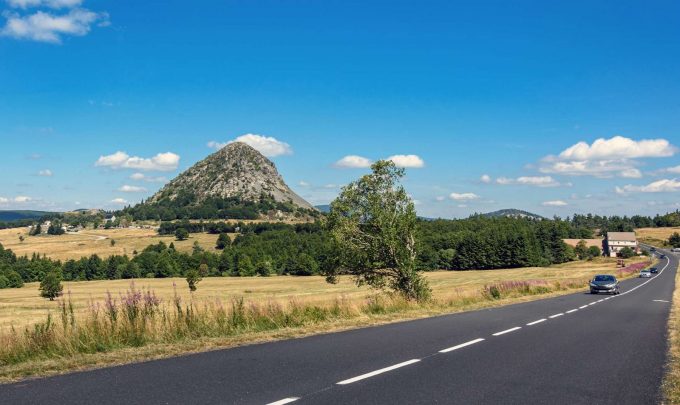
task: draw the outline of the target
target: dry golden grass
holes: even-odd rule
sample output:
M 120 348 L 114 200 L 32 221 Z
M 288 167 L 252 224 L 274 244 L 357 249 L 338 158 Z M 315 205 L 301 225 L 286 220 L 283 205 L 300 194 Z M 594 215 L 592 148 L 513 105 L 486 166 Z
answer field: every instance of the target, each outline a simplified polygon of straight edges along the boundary
M 350 277 L 341 277 L 338 284 L 328 284 L 322 276 L 305 277 L 275 276 L 266 278 L 258 277 L 241 278 L 231 277 L 210 277 L 202 280 L 192 298 L 198 302 L 219 299 L 226 302 L 236 297 L 242 297 L 250 302 L 278 301 L 284 305 L 293 299 L 301 303 L 317 304 L 332 301 L 339 297 L 356 302 L 365 300 L 373 291 L 367 288 L 357 288 Z M 442 271 L 425 273 L 433 289 L 434 298 L 442 299 L 478 295 L 484 285 L 506 281 L 544 280 L 548 282 L 589 278 L 598 273 L 614 273 L 616 269 L 616 259 L 601 258 L 593 261 L 574 262 L 552 267 L 477 271 Z M 6 330 L 12 325 L 20 327 L 44 320 L 47 312 L 57 310 L 57 303 L 39 298 L 38 283 L 30 283 L 19 289 L 0 289 L 0 331 Z M 85 309 L 89 302 L 98 302 L 104 299 L 108 291 L 115 295 L 128 289 L 131 280 L 64 282 L 64 292 L 69 293 L 77 311 Z M 190 298 L 186 280 L 179 278 L 169 279 L 136 279 L 137 288 L 150 288 L 164 301 L 169 301 L 174 293 L 173 283 L 177 285 L 177 291 L 185 300 Z
M 148 246 L 162 241 L 167 244 L 174 243 L 176 248 L 181 251 L 188 252 L 192 250 L 195 240 L 206 250 L 214 250 L 217 235 L 203 233 L 191 234 L 186 241 L 176 241 L 174 236 L 159 236 L 154 229 L 99 229 L 95 230 L 89 229 L 76 233 L 57 236 L 46 235 L 36 236 L 29 236 L 27 228 L 10 229 L 0 230 L 0 242 L 5 248 L 13 250 L 18 256 L 26 255 L 31 256 L 34 252 L 58 260 L 76 259 L 94 254 L 104 257 L 127 254 L 131 257 L 134 250 L 140 252 Z M 21 234 L 25 239 L 22 243 L 19 238 Z M 115 240 L 115 246 L 111 246 L 111 239 Z M 231 235 L 232 239 L 236 235 Z
M 640 242 L 646 243 L 655 246 L 660 247 L 664 247 L 665 243 L 674 232 L 680 232 L 680 227 L 668 227 L 664 228 L 642 228 L 636 229 L 636 233 L 638 238 Z
M 668 404 L 680 404 L 680 272 L 677 272 L 675 282 L 675 288 L 672 300 L 671 311 L 668 324 L 669 351 L 668 356 L 669 360 L 663 382 L 663 388 L 665 399 L 663 403 Z

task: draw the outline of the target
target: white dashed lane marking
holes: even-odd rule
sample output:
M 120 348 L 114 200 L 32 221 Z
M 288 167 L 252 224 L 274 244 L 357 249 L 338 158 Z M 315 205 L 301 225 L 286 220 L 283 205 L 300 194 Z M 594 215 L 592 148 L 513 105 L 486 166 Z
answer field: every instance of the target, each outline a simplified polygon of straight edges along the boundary
M 461 344 L 445 349 L 439 351 L 439 353 L 446 353 L 460 349 L 483 341 L 486 339 L 480 338 L 479 338 L 474 340 Z
M 522 328 L 520 327 L 516 327 L 509 329 L 499 332 L 493 334 L 493 336 L 499 336 L 516 331 Z
M 528 326 L 532 326 L 546 321 L 547 319 L 544 318 L 542 319 L 525 324 Z
M 403 367 L 422 361 L 419 359 L 413 359 L 408 361 L 404 362 L 388 367 L 381 369 L 368 373 L 352 378 L 338 382 L 337 385 L 345 385 L 349 384 L 372 377 Z

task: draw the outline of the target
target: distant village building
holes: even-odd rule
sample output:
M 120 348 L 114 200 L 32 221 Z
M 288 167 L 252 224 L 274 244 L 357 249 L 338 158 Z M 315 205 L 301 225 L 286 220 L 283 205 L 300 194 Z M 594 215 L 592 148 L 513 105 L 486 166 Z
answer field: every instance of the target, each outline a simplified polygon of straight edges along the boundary
M 599 249 L 601 254 L 603 254 L 605 249 L 604 239 L 564 239 L 563 241 L 568 245 L 575 248 L 583 240 L 586 244 L 586 248 L 595 247 Z
M 633 249 L 637 255 L 639 252 L 639 248 L 635 232 L 608 232 L 606 238 L 606 255 L 612 257 L 616 257 L 618 253 L 623 249 L 627 247 Z

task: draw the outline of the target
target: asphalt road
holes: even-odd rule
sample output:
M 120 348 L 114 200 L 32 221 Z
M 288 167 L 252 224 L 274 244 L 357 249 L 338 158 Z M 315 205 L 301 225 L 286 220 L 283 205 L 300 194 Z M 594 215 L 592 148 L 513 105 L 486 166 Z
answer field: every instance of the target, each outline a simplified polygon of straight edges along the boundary
M 498 308 L 437 317 L 382 326 L 250 346 L 28 381 L 0 387 L 0 404 L 266 404 L 270 403 L 343 404 L 582 404 L 658 404 L 667 348 L 666 330 L 678 259 L 669 253 L 659 266 L 661 273 L 650 279 L 623 280 L 620 296 L 596 296 L 581 293 Z

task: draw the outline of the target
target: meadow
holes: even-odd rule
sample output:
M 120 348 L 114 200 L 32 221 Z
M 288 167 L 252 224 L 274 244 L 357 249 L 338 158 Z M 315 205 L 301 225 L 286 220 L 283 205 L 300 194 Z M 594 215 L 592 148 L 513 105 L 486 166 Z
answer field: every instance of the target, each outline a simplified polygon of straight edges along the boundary
M 643 243 L 649 244 L 654 246 L 663 247 L 667 247 L 666 242 L 671 235 L 676 232 L 680 232 L 680 227 L 660 227 L 658 228 L 642 228 L 636 229 L 636 233 L 639 241 Z
M 125 255 L 132 256 L 134 251 L 140 252 L 148 246 L 162 241 L 167 244 L 174 243 L 177 250 L 184 252 L 190 252 L 196 242 L 207 251 L 214 251 L 217 235 L 202 233 L 191 234 L 187 240 L 177 241 L 174 236 L 166 235 L 158 235 L 155 229 L 148 228 L 102 229 L 88 229 L 75 233 L 69 233 L 57 236 L 46 235 L 34 236 L 28 236 L 28 228 L 15 228 L 11 229 L 0 230 L 0 242 L 4 247 L 13 251 L 19 256 L 28 255 L 29 257 L 35 252 L 49 257 L 56 260 L 80 259 L 82 257 L 96 254 L 103 258 L 113 255 Z M 116 241 L 114 245 L 110 244 L 112 240 Z M 24 240 L 19 240 L 22 235 Z

